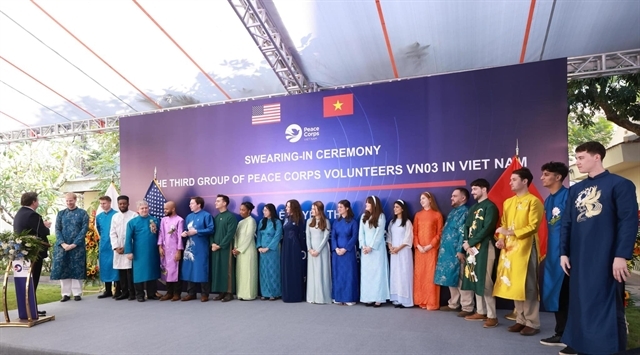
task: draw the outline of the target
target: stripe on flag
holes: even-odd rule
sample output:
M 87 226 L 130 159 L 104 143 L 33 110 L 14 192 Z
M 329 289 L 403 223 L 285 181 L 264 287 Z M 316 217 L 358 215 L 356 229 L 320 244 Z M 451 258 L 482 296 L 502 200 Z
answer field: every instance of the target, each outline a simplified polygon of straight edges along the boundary
M 251 118 L 252 122 L 252 125 L 260 124 L 275 123 L 280 122 L 281 116 L 281 110 L 280 103 L 276 103 L 272 104 L 268 104 L 264 105 L 252 106 L 252 114 Z

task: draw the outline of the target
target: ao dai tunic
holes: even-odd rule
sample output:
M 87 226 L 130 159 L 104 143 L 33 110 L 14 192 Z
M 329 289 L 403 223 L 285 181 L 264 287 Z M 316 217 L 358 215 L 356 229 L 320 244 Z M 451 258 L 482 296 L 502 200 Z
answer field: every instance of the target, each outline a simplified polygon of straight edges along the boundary
M 327 225 L 325 229 L 321 230 L 317 228 L 317 220 L 315 228 L 309 227 L 313 218 L 307 219 L 306 230 L 306 243 L 309 250 L 314 250 L 320 254 L 315 257 L 308 253 L 307 256 L 307 302 L 314 303 L 331 303 L 331 264 L 329 247 L 328 242 L 330 234 L 330 222 L 326 220 Z
M 384 235 L 386 220 L 384 214 L 380 214 L 377 227 L 370 226 L 370 221 L 364 222 L 360 217 L 359 239 L 360 249 L 367 247 L 372 247 L 371 253 L 366 254 L 361 250 L 361 277 L 360 298 L 361 302 L 369 303 L 372 302 L 385 302 L 390 298 L 389 289 L 389 268 Z
M 548 229 L 547 252 L 545 259 L 543 283 L 541 289 L 541 300 L 546 311 L 553 312 L 558 311 L 559 305 L 560 291 L 565 275 L 560 265 L 560 241 L 561 219 L 564 214 L 569 190 L 562 185 L 560 189 L 546 198 L 544 204 L 546 221 Z
M 211 287 L 211 292 L 221 292 L 234 293 L 235 289 L 235 269 L 233 264 L 232 249 L 233 242 L 237 227 L 238 222 L 234 214 L 227 210 L 215 216 L 215 231 L 211 243 L 217 244 L 221 248 L 211 254 L 211 264 L 212 268 Z
M 279 246 L 283 233 L 282 224 L 279 219 L 271 219 L 267 220 L 263 219 L 257 232 L 256 248 L 269 248 L 267 252 L 259 254 L 259 266 L 260 292 L 263 297 L 280 297 L 282 293 L 281 288 L 280 255 L 280 250 Z
M 515 235 L 505 237 L 505 248 L 501 250 L 498 264 L 493 296 L 520 301 L 525 301 L 525 282 L 528 271 L 528 265 L 533 247 L 539 248 L 539 244 L 537 232 L 543 216 L 544 211 L 542 202 L 534 195 L 528 193 L 522 196 L 513 196 L 505 201 L 500 226 L 514 231 Z
M 302 220 L 297 223 L 293 223 L 290 219 L 286 219 L 283 228 L 283 238 L 281 258 L 282 282 L 282 298 L 283 302 L 301 302 L 305 301 L 306 288 L 305 281 L 307 268 L 306 253 L 307 249 L 306 244 L 305 220 Z
M 108 282 L 119 281 L 119 272 L 113 268 L 113 263 L 114 253 L 110 238 L 110 230 L 112 219 L 117 213 L 114 209 L 111 209 L 107 212 L 103 212 L 97 215 L 95 219 L 96 223 L 96 229 L 98 232 L 100 240 L 99 255 L 99 262 L 100 278 L 102 282 Z
M 477 296 L 484 296 L 486 282 L 485 278 L 488 265 L 488 257 L 490 248 L 495 248 L 493 243 L 494 235 L 499 218 L 499 211 L 496 205 L 487 198 L 471 207 L 468 212 L 464 227 L 464 237 L 470 247 L 475 247 L 478 252 L 472 259 L 469 253 L 466 253 L 462 286 L 462 290 L 473 290 Z
M 404 246 L 399 252 L 390 256 L 390 299 L 395 303 L 399 303 L 406 307 L 413 307 L 413 257 L 412 253 L 413 231 L 413 226 L 410 220 L 406 221 L 405 226 L 401 226 L 402 222 L 402 218 L 398 218 L 389 224 L 387 236 L 387 243 L 394 247 Z
M 113 249 L 120 248 L 124 248 L 126 236 L 126 229 L 129 221 L 139 215 L 135 212 L 129 210 L 123 213 L 121 212 L 117 213 L 111 220 L 110 239 Z M 114 250 L 113 253 L 113 268 L 117 270 L 124 269 L 131 269 L 133 263 L 126 256 L 124 253 L 120 254 Z
M 344 218 L 340 217 L 334 222 L 331 232 L 331 244 L 332 254 L 331 258 L 332 266 L 332 298 L 337 302 L 356 302 L 359 298 L 359 282 L 358 265 L 356 255 L 357 244 L 359 235 L 358 230 L 359 222 L 355 218 L 348 221 Z M 343 248 L 347 251 L 341 256 L 336 253 L 336 248 Z
M 185 221 L 184 231 L 188 231 L 189 228 L 193 228 L 198 232 L 195 235 L 187 237 L 186 243 L 184 247 L 183 260 L 181 272 L 181 279 L 187 281 L 199 283 L 205 282 L 209 282 L 209 256 L 211 248 L 209 241 L 210 236 L 213 234 L 214 224 L 213 218 L 209 212 L 200 209 L 200 211 L 189 214 Z
M 440 286 L 434 284 L 434 278 L 443 224 L 443 218 L 440 212 L 429 210 L 420 210 L 415 216 L 413 229 L 415 250 L 414 273 L 414 303 L 429 310 L 435 310 L 439 309 Z M 418 244 L 424 247 L 431 245 L 431 249 L 425 253 L 421 253 L 417 248 Z
M 161 274 L 161 280 L 168 282 L 175 282 L 179 281 L 179 261 L 175 261 L 175 257 L 178 252 L 183 249 L 181 234 L 184 230 L 184 220 L 178 214 L 170 217 L 168 216 L 162 218 L 158 238 L 158 245 L 163 247 L 164 255 L 160 260 Z
M 255 241 L 256 229 L 256 222 L 253 217 L 249 216 L 239 222 L 236 230 L 234 242 L 235 248 L 239 253 L 236 257 L 236 289 L 238 299 L 251 300 L 256 298 L 258 293 L 258 258 Z
M 455 208 L 449 213 L 443 230 L 442 235 L 434 279 L 435 284 L 442 286 L 453 287 L 458 287 L 460 272 L 460 262 L 456 254 L 463 251 L 462 247 L 464 236 L 464 225 L 466 220 L 468 209 L 464 204 Z
M 569 257 L 571 266 L 570 275 L 570 297 L 568 318 L 562 341 L 580 353 L 605 354 L 617 353 L 625 350 L 626 330 L 623 301 L 624 293 L 624 283 L 617 282 L 613 277 L 612 266 L 615 257 L 620 257 L 628 260 L 632 258 L 638 227 L 638 206 L 635 186 L 631 181 L 606 171 L 594 177 L 590 177 L 570 187 L 565 213 L 561 221 L 561 254 Z
M 158 247 L 157 248 L 159 221 L 154 217 L 150 215 L 145 217 L 139 216 L 132 219 L 127 225 L 127 229 L 124 254 L 133 254 L 133 282 L 138 283 L 155 280 L 160 277 L 160 261 Z
M 54 280 L 73 279 L 86 279 L 86 256 L 85 239 L 88 228 L 89 218 L 85 210 L 76 207 L 74 210 L 64 209 L 57 214 L 55 227 L 56 231 L 56 240 L 53 251 L 52 269 L 50 279 Z M 62 243 L 71 244 L 76 244 L 75 248 L 69 251 L 65 251 L 61 245 Z

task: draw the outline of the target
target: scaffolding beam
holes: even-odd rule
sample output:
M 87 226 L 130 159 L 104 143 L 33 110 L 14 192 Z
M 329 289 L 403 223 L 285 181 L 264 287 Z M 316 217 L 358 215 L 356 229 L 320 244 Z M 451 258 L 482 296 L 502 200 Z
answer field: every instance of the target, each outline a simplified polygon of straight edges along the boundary
M 18 130 L 4 132 L 0 132 L 0 144 L 7 144 L 16 142 L 65 137 L 71 136 L 82 135 L 90 133 L 100 133 L 112 131 L 117 131 L 119 128 L 119 117 L 107 117 L 105 118 L 99 118 L 60 123 L 26 128 Z
M 569 80 L 628 74 L 636 73 L 640 72 L 640 48 L 634 50 L 622 51 L 599 54 L 568 58 L 567 61 L 567 75 Z
M 293 56 L 286 47 L 281 35 L 263 4 L 260 0 L 227 0 L 247 30 L 287 92 L 290 94 L 297 94 L 317 91 L 317 86 L 313 83 L 309 83 Z
M 200 107 L 220 105 L 236 102 L 242 102 L 282 96 L 287 94 L 275 94 L 208 103 L 202 103 L 186 106 L 167 108 L 159 110 L 108 117 L 83 120 L 26 128 L 12 131 L 0 132 L 0 144 L 9 144 L 15 142 L 55 138 L 88 134 L 115 131 L 119 130 L 119 120 L 124 117 L 135 116 Z M 567 60 L 568 80 L 576 79 L 636 73 L 640 72 L 640 49 L 569 58 Z M 300 84 L 291 78 L 289 82 L 288 94 L 319 91 L 318 87 L 307 82 L 300 72 L 292 77 L 301 78 Z M 328 90 L 404 80 L 425 76 L 417 76 L 408 78 L 392 79 L 346 85 L 322 89 Z M 288 79 L 291 72 L 284 67 L 279 67 L 279 73 L 286 73 Z M 242 1 L 248 3 L 247 0 L 228 0 L 231 4 Z M 293 62 L 294 68 L 299 68 Z

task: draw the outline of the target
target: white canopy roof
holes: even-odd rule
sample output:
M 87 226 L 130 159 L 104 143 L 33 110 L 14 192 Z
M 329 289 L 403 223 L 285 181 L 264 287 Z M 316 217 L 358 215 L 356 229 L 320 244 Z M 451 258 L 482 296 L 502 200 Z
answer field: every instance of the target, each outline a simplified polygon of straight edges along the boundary
M 41 125 L 155 110 L 160 108 L 286 93 L 285 89 L 231 5 L 246 0 L 48 0 L 1 0 L 0 5 L 0 132 Z M 349 1 L 315 0 L 262 0 L 264 6 L 308 81 L 324 87 L 441 73 L 640 48 L 640 1 L 607 0 L 593 1 L 532 0 L 456 1 L 353 0 Z

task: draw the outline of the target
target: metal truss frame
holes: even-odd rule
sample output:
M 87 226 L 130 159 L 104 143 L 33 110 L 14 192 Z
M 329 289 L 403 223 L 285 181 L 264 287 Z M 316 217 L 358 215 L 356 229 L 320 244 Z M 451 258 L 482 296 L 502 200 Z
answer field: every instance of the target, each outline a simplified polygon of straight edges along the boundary
M 119 117 L 107 117 L 105 118 L 98 118 L 86 120 L 81 120 L 27 128 L 12 131 L 0 132 L 0 144 L 7 144 L 15 142 L 27 141 L 39 139 L 45 139 L 81 135 L 89 133 L 99 133 L 119 130 Z
M 281 35 L 263 4 L 260 0 L 227 0 L 245 27 L 286 90 L 290 94 L 297 94 L 317 91 L 317 85 L 308 82 L 299 65 L 286 47 Z
M 12 131 L 0 132 L 0 144 L 9 144 L 14 142 L 27 141 L 39 139 L 48 139 L 78 135 L 114 131 L 119 130 L 119 118 L 140 115 L 199 107 L 227 104 L 234 102 L 242 102 L 282 96 L 287 94 L 274 94 L 209 103 L 192 105 L 109 117 L 74 121 L 20 129 Z M 640 49 L 568 58 L 567 60 L 568 80 L 625 74 L 640 72 Z M 299 70 L 291 73 L 285 65 L 279 73 L 284 74 L 279 76 L 283 82 L 289 94 L 295 94 L 320 91 L 317 85 L 309 84 Z M 411 79 L 424 76 L 415 76 L 417 77 L 382 80 L 374 82 L 358 83 L 322 89 L 326 90 Z M 258 0 L 227 0 L 233 5 L 240 2 L 248 4 L 251 2 L 255 4 Z M 279 54 L 269 57 L 265 54 L 266 59 L 273 58 L 279 58 L 279 65 L 284 65 L 283 58 Z M 289 55 L 292 64 L 291 68 L 299 68 Z M 250 11 L 246 11 L 245 15 L 249 17 Z M 277 52 L 274 46 L 271 51 Z M 263 15 L 267 15 L 262 7 Z
M 567 75 L 569 80 L 626 74 L 630 74 L 640 72 L 640 48 L 634 50 L 622 51 L 576 57 L 567 58 Z

